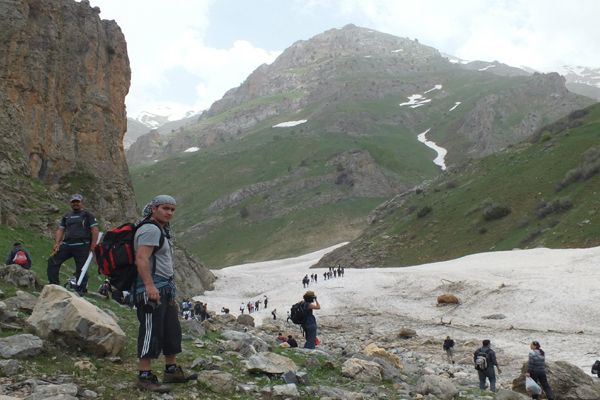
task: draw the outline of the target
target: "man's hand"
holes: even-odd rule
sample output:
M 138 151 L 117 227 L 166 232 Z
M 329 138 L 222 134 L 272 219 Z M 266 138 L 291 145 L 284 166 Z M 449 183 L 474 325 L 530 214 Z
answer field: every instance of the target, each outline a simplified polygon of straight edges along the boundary
M 51 254 L 51 256 L 53 256 L 58 252 L 60 245 L 60 243 L 54 243 Z
M 498 374 L 501 374 L 501 370 L 499 366 L 497 366 L 497 370 Z
M 149 286 L 146 286 L 146 292 L 148 296 L 149 300 L 157 302 L 160 300 L 160 294 L 157 288 L 153 285 Z

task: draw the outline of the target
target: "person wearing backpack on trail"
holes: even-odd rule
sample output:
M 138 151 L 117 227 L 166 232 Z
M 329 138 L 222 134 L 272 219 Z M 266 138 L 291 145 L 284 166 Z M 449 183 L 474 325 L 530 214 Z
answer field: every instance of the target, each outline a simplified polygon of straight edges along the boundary
M 540 385 L 548 400 L 554 400 L 554 397 L 552 389 L 549 384 L 547 379 L 545 365 L 545 353 L 541 348 L 539 341 L 533 341 L 530 345 L 531 352 L 529 352 L 528 365 L 526 376 L 530 377 Z M 532 394 L 532 399 L 540 399 L 540 394 Z
M 450 363 L 454 364 L 455 362 L 453 358 L 454 348 L 455 342 L 449 337 L 451 336 L 447 336 L 443 344 L 443 348 L 446 353 L 447 358 Z
M 164 393 L 170 391 L 169 387 L 160 383 L 157 376 L 151 371 L 151 360 L 159 357 L 162 351 L 165 359 L 163 383 L 184 383 L 193 379 L 197 379 L 197 375 L 185 373 L 181 367 L 177 365 L 176 357 L 182 350 L 181 344 L 182 336 L 176 299 L 176 287 L 174 281 L 173 251 L 171 242 L 170 223 L 176 208 L 176 200 L 168 195 L 158 195 L 144 209 L 144 219 L 153 222 L 141 225 L 136 231 L 134 239 L 135 259 L 138 275 L 135 285 L 135 303 L 139 327 L 137 348 L 138 360 L 138 379 L 136 385 L 138 389 Z M 161 237 L 165 238 L 160 247 Z
M 76 264 L 75 277 L 78 282 L 83 266 L 87 259 L 89 254 L 96 246 L 99 233 L 98 226 L 95 216 L 84 208 L 83 197 L 81 194 L 73 194 L 70 199 L 71 212 L 65 214 L 61 220 L 58 228 L 55 233 L 55 240 L 52 253 L 48 260 L 47 269 L 48 280 L 50 284 L 59 284 L 59 273 L 61 265 L 68 259 L 73 258 Z M 87 291 L 87 283 L 88 279 L 86 273 L 82 281 L 80 286 L 76 288 L 77 293 L 81 295 Z
M 313 310 L 320 310 L 320 305 L 314 292 L 312 291 L 307 291 L 303 296 L 305 311 L 305 319 L 304 323 L 302 327 L 305 333 L 305 343 L 304 348 L 311 349 L 315 349 L 316 344 L 317 332 L 317 326 L 316 319 L 313 313 Z
M 30 269 L 32 263 L 30 254 L 25 250 L 20 242 L 15 242 L 12 249 L 9 252 L 6 258 L 5 264 L 8 265 L 15 264 L 20 266 L 25 269 Z
M 501 370 L 497 363 L 495 351 L 491 349 L 491 341 L 487 339 L 482 341 L 482 347 L 478 349 L 474 352 L 474 361 L 479 377 L 479 387 L 482 391 L 486 389 L 486 377 L 490 383 L 490 389 L 492 392 L 496 392 L 496 376 L 494 366 L 497 368 L 499 375 Z

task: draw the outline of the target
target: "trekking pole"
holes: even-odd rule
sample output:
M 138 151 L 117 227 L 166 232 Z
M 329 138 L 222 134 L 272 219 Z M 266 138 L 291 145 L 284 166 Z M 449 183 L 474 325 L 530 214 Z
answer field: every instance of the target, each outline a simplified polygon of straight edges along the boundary
M 83 267 L 82 268 L 79 278 L 77 282 L 77 286 L 80 286 L 86 274 L 90 264 L 93 258 L 93 251 L 90 250 L 89 254 L 85 263 Z M 99 232 L 98 238 L 96 244 L 97 245 L 100 243 L 103 233 Z

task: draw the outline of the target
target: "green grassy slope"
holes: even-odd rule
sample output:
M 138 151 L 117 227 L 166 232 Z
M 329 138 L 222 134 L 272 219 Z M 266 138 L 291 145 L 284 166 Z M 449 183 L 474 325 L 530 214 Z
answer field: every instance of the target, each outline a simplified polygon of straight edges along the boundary
M 484 251 L 543 246 L 554 247 L 586 247 L 600 244 L 600 173 L 600 109 L 600 104 L 588 108 L 584 116 L 574 114 L 544 128 L 533 141 L 512 146 L 501 152 L 472 163 L 462 170 L 449 173 L 407 196 L 391 202 L 377 210 L 374 224 L 362 235 L 348 246 L 321 260 L 322 264 L 338 262 L 358 267 L 373 266 L 402 266 L 444 260 Z M 502 218 L 502 209 L 511 211 Z

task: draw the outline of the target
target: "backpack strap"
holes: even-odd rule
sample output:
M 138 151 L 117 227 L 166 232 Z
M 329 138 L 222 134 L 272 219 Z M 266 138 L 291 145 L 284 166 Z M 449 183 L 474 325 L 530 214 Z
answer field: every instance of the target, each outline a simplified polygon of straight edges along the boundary
M 152 276 L 156 273 L 156 260 L 155 253 L 159 250 L 161 249 L 164 244 L 165 239 L 165 235 L 162 227 L 156 222 L 150 219 L 146 219 L 142 221 L 136 226 L 136 230 L 140 228 L 142 226 L 147 224 L 151 224 L 156 226 L 159 229 L 160 233 L 159 245 L 154 247 L 152 254 L 153 258 Z

